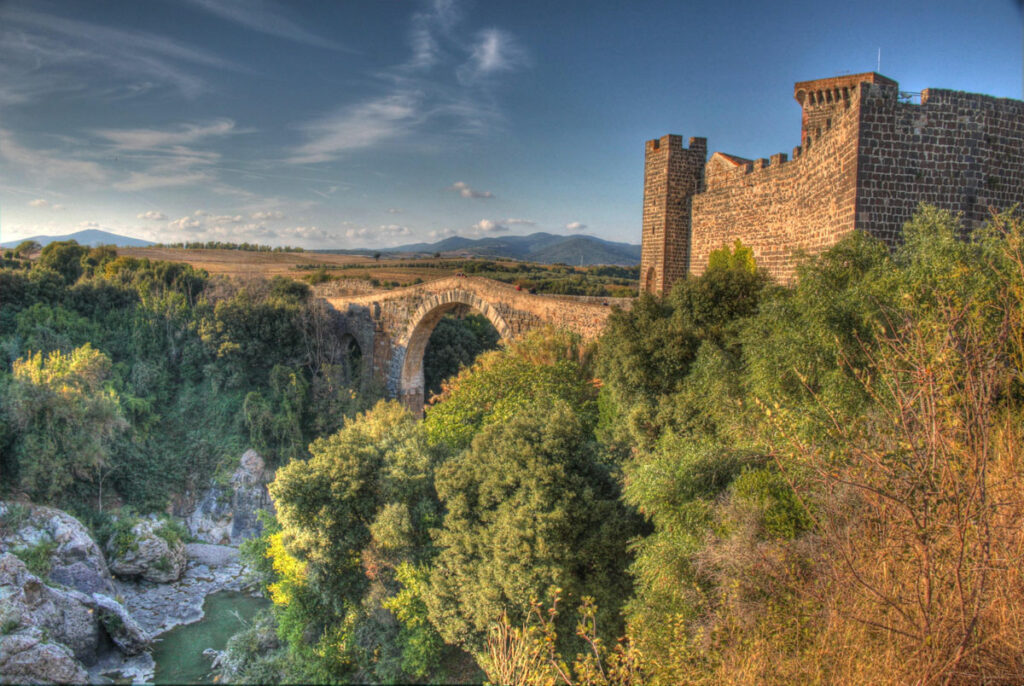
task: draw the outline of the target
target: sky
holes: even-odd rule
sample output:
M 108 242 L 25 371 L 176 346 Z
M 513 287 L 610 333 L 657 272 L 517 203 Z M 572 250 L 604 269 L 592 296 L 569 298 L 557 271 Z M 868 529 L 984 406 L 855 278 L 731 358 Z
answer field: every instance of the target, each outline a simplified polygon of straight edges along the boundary
M 60 235 L 90 227 L 160 242 L 213 240 L 322 248 L 385 247 L 454 236 L 501 236 L 545 231 L 640 243 L 644 141 L 670 133 L 706 137 L 710 149 L 758 159 L 799 145 L 800 111 L 792 96 L 794 82 L 879 69 L 911 93 L 933 86 L 1021 99 L 1024 70 L 1021 3 L 1016 0 L 886 0 L 783 2 L 713 0 L 621 1 L 322 0 L 315 2 L 259 0 L 0 0 L 0 241 L 40 234 Z

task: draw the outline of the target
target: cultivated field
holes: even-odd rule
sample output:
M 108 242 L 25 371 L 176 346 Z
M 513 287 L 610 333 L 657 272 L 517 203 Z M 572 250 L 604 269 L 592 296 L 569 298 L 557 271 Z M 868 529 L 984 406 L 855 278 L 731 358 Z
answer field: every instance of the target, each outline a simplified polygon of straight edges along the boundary
M 297 279 L 306 279 L 321 265 L 333 276 L 394 281 L 404 285 L 419 278 L 424 280 L 449 275 L 456 271 L 458 267 L 407 267 L 408 263 L 421 263 L 425 260 L 400 260 L 383 258 L 378 262 L 371 257 L 350 255 L 306 252 L 261 252 L 224 249 L 152 248 L 117 248 L 118 254 L 135 257 L 186 263 L 214 274 L 244 277 L 264 277 L 285 276 Z M 443 265 L 445 260 L 432 259 L 431 262 Z

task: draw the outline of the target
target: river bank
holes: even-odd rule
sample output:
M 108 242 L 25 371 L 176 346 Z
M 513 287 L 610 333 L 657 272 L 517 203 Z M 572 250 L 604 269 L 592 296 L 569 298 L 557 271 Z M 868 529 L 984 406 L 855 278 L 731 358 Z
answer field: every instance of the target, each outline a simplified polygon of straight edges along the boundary
M 187 567 L 179 581 L 163 584 L 146 581 L 114 581 L 119 599 L 135 620 L 159 643 L 162 636 L 178 626 L 196 623 L 204 619 L 204 605 L 208 597 L 224 591 L 251 594 L 254 590 L 245 566 L 239 560 L 237 548 L 211 544 L 191 543 L 186 545 Z M 121 682 L 127 680 L 136 683 L 153 681 L 156 670 L 156 661 L 151 653 L 133 656 L 110 653 L 88 669 L 91 680 Z M 165 677 L 174 680 L 173 675 Z

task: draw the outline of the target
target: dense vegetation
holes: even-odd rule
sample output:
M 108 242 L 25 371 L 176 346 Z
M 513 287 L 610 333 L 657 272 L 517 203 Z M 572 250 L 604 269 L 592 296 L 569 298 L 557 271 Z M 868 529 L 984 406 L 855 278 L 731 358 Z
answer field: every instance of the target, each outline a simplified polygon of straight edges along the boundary
M 134 442 L 159 449 L 163 428 L 148 416 L 159 407 L 178 430 L 263 446 L 281 464 L 270 490 L 278 511 L 245 550 L 274 604 L 272 612 L 231 641 L 225 679 L 254 682 L 440 682 L 543 684 L 1017 683 L 1024 680 L 1024 599 L 1020 551 L 1024 545 L 1024 221 L 1007 213 L 963 241 L 956 217 L 922 207 L 893 251 L 860 233 L 802 264 L 792 287 L 771 283 L 741 244 L 715 252 L 703 276 L 682 280 L 664 298 L 640 297 L 630 311 L 615 311 L 601 340 L 587 348 L 569 334 L 545 329 L 480 356 L 441 386 L 422 422 L 392 401 L 359 412 L 347 393 L 315 391 L 330 362 L 304 362 L 302 314 L 315 308 L 302 286 L 280 280 L 261 286 L 213 282 L 180 266 L 126 263 L 87 252 L 45 251 L 31 270 L 0 271 L 4 398 L 3 460 L 26 492 L 39 487 L 36 469 L 67 469 L 70 488 L 94 498 L 104 478 L 120 492 L 135 463 L 114 462 Z M 434 344 L 450 369 L 467 361 L 454 352 L 480 343 L 473 320 L 451 320 Z M 234 408 L 194 428 L 168 410 L 191 395 Z M 163 379 L 167 402 L 152 401 L 137 378 Z M 42 426 L 95 426 L 88 435 L 46 436 Z M 349 413 L 341 428 L 318 420 L 332 401 Z M 156 359 L 162 367 L 155 377 L 133 370 Z M 203 374 L 188 376 L 190 354 L 198 357 Z M 131 333 L 131 344 L 118 343 L 117 330 Z
M 190 249 L 188 250 L 207 249 L 236 250 L 256 252 L 305 252 L 305 248 L 288 246 L 272 246 L 260 244 L 252 244 L 247 242 L 239 243 L 219 241 L 207 241 L 205 242 L 184 242 L 155 244 L 151 247 L 173 248 Z
M 212 278 L 185 265 L 120 257 L 109 247 L 91 249 L 69 242 L 48 244 L 33 263 L 15 258 L 0 274 L 0 476 L 7 496 L 22 494 L 37 501 L 58 504 L 91 518 L 91 512 L 126 503 L 141 511 L 163 510 L 172 496 L 205 484 L 219 471 L 228 475 L 247 446 L 256 447 L 277 465 L 304 454 L 311 439 L 339 429 L 343 416 L 361 409 L 374 393 L 350 376 L 337 342 L 327 334 L 333 314 L 302 285 L 286 279 L 243 282 Z
M 481 357 L 446 385 L 421 425 L 390 404 L 350 421 L 337 437 L 312 447 L 313 459 L 287 466 L 271 489 L 281 512 L 276 535 L 256 546 L 269 584 L 300 583 L 305 600 L 276 603 L 280 648 L 246 663 L 262 678 L 372 681 L 480 679 L 471 663 L 499 683 L 871 683 L 1017 681 L 1024 675 L 1019 624 L 1024 599 L 1019 575 L 1022 538 L 1021 386 L 1024 353 L 1024 223 L 1005 215 L 963 242 L 955 217 L 925 208 L 906 229 L 906 244 L 893 251 L 860 234 L 802 265 L 792 288 L 771 284 L 742 245 L 715 253 L 704 276 L 683 280 L 662 300 L 644 295 L 629 312 L 616 312 L 596 349 L 583 351 L 570 337 L 546 331 Z

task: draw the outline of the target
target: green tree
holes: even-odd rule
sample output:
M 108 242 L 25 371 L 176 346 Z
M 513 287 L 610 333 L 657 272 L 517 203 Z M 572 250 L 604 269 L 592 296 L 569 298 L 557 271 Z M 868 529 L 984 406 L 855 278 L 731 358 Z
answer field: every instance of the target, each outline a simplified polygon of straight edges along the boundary
M 67 354 L 55 350 L 45 358 L 39 353 L 14 362 L 13 380 L 6 394 L 5 412 L 17 432 L 15 459 L 19 485 L 38 502 L 61 502 L 70 496 L 68 489 L 77 482 L 90 484 L 97 489 L 98 507 L 102 509 L 102 490 L 113 442 L 127 427 L 115 393 L 110 387 L 111 364 L 109 358 L 87 343 Z
M 428 443 L 423 426 L 404 408 L 393 402 L 381 403 L 371 411 L 347 422 L 340 432 L 311 444 L 309 461 L 295 461 L 281 468 L 270 488 L 277 509 L 282 548 L 274 556 L 275 564 L 291 559 L 301 573 L 292 573 L 291 588 L 315 596 L 316 603 L 302 602 L 293 609 L 287 593 L 276 598 L 287 640 L 297 649 L 314 653 L 318 664 L 332 680 L 354 675 L 392 681 L 424 676 L 438 662 L 441 644 L 417 607 L 421 574 L 408 567 L 427 563 L 435 553 L 428 531 L 439 523 L 440 511 L 433 483 L 433 471 L 442 454 Z
M 560 399 L 589 419 L 596 415 L 595 388 L 587 372 L 584 355 L 577 336 L 552 329 L 540 329 L 502 349 L 481 354 L 474 363 L 445 384 L 443 392 L 433 405 L 427 408 L 425 426 L 432 441 L 447 444 L 453 451 L 467 448 L 476 433 L 489 424 L 507 421 L 524 409 L 554 399 Z
M 82 259 L 89 253 L 89 248 L 79 245 L 75 240 L 51 242 L 43 248 L 35 264 L 36 269 L 51 269 L 61 275 L 67 285 L 74 284 L 83 273 Z
M 506 422 L 489 424 L 474 438 L 470 448 L 441 466 L 436 479 L 438 494 L 447 512 L 435 541 L 441 549 L 433 568 L 428 602 L 431 618 L 447 642 L 460 645 L 474 653 L 482 652 L 488 628 L 506 612 L 513 622 L 524 621 L 534 599 L 544 597 L 551 586 L 562 588 L 571 599 L 593 596 L 601 607 L 600 627 L 612 634 L 619 625 L 617 611 L 631 588 L 624 572 L 628 558 L 627 543 L 637 530 L 634 518 L 618 499 L 618 488 L 610 471 L 597 460 L 588 422 L 563 401 L 553 399 L 517 413 Z

